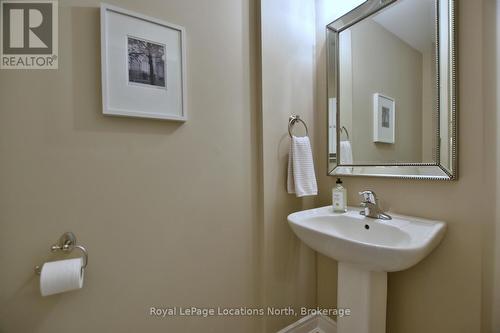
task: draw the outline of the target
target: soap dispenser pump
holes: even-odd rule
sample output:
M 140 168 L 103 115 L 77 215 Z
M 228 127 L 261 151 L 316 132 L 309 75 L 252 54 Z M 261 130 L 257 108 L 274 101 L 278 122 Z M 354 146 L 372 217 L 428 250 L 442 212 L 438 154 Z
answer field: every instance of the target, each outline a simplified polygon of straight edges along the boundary
M 340 178 L 338 178 L 336 182 L 336 186 L 332 189 L 332 203 L 333 211 L 337 213 L 343 213 L 347 212 L 347 192 Z

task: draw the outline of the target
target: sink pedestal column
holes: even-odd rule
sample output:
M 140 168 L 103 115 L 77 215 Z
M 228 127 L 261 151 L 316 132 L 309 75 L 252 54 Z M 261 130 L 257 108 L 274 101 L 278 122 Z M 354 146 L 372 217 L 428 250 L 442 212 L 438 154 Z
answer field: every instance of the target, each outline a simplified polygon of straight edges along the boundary
M 351 310 L 350 316 L 338 317 L 337 322 L 337 333 L 386 333 L 386 327 L 387 282 L 387 272 L 372 272 L 355 265 L 346 263 L 338 262 L 338 292 L 337 307 Z

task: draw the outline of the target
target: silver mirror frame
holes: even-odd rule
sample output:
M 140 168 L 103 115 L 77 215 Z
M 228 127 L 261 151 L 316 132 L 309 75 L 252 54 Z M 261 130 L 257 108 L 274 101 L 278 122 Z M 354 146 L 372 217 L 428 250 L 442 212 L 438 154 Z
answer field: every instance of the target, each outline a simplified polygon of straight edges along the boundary
M 362 164 L 339 164 L 341 126 L 336 126 L 336 156 L 332 157 L 329 153 L 329 144 L 327 144 L 327 172 L 329 176 L 358 176 L 437 180 L 458 180 L 458 138 L 457 79 L 457 57 L 456 0 L 436 0 L 436 13 L 435 24 L 438 38 L 436 42 L 437 70 L 436 84 L 437 94 L 436 132 L 437 140 L 435 163 Z M 336 109 L 340 111 L 339 66 L 339 34 L 354 24 L 397 2 L 399 0 L 368 0 L 343 16 L 326 26 L 327 58 L 327 108 L 329 98 L 336 98 Z M 440 138 L 440 115 L 442 99 L 446 99 L 450 124 L 449 130 L 451 133 L 448 138 L 450 142 L 449 155 L 449 170 L 441 163 Z M 441 78 L 440 55 L 444 50 L 448 58 L 447 65 L 447 79 L 448 85 L 444 94 L 440 93 Z M 447 20 L 448 33 L 449 39 L 446 43 L 442 43 L 440 39 L 441 33 L 440 28 L 443 19 Z M 447 17 L 442 17 L 442 2 L 447 6 Z M 340 124 L 340 112 L 336 112 L 336 124 Z M 327 134 L 329 128 L 327 119 Z M 333 164 L 332 159 L 336 160 Z M 327 118 L 329 114 L 327 109 Z

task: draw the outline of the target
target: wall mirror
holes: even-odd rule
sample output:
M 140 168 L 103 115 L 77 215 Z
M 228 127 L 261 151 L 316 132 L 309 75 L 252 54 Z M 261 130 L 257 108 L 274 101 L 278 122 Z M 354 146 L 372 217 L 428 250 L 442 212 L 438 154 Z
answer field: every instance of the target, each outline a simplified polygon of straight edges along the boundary
M 457 176 L 457 129 L 455 11 L 455 0 L 369 0 L 327 26 L 328 158 L 328 171 L 329 175 L 395 177 L 404 178 L 455 180 Z

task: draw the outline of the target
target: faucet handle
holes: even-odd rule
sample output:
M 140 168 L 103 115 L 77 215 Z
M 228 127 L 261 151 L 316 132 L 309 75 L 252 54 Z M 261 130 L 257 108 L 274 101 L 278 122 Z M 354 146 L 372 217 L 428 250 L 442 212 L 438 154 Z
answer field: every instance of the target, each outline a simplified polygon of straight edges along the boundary
M 370 190 L 364 190 L 366 191 L 359 192 L 359 194 L 362 198 L 362 203 L 366 203 L 377 204 L 377 198 L 375 192 L 374 192 Z

